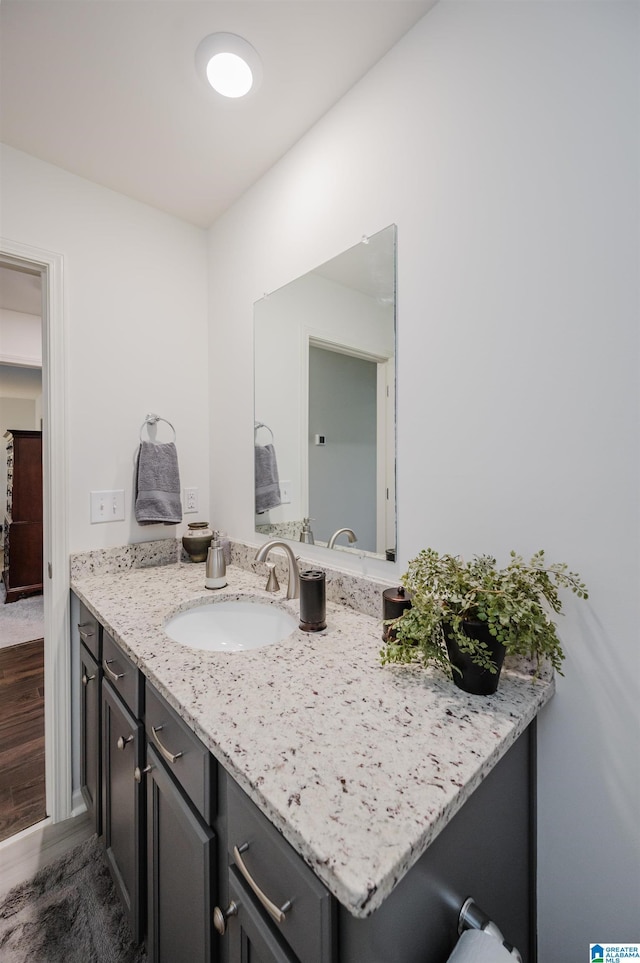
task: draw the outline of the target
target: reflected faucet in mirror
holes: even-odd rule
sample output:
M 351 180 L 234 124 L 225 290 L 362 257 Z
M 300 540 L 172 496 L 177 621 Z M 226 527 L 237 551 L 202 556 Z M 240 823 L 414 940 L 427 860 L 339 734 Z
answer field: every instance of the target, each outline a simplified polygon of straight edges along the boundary
M 334 548 L 335 542 L 338 537 L 343 533 L 348 535 L 349 544 L 357 543 L 357 537 L 351 529 L 347 528 L 341 528 L 332 534 L 329 540 L 327 547 L 330 548 Z
M 265 562 L 272 548 L 278 547 L 283 549 L 288 561 L 288 581 L 286 599 L 299 598 L 300 584 L 299 571 L 296 557 L 290 545 L 283 541 L 274 539 L 264 544 L 258 549 L 254 560 L 257 562 Z M 272 579 L 272 572 L 270 572 L 269 580 L 266 591 L 274 591 L 269 586 L 273 584 Z
M 263 536 L 334 548 L 332 534 L 345 518 L 359 535 L 357 550 L 345 542 L 337 548 L 388 560 L 396 554 L 396 227 L 392 224 L 258 301 L 254 306 L 254 427 L 266 429 L 255 444 L 256 488 L 255 531 Z M 263 497 L 272 480 L 264 465 L 266 449 L 275 462 L 274 434 L 277 439 L 278 498 L 267 502 Z M 314 518 L 312 531 L 307 519 Z

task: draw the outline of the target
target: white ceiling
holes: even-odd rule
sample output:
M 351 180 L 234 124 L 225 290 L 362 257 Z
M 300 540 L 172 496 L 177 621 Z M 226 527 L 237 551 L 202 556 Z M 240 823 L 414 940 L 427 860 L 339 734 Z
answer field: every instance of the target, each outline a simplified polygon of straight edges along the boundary
M 436 0 L 125 0 L 1 0 L 0 9 L 0 129 L 3 142 L 88 179 L 206 228 L 256 181 L 432 7 Z M 264 77 L 259 90 L 244 101 L 224 101 L 195 75 L 194 49 L 205 35 L 219 31 L 237 33 L 249 40 L 262 58 Z
M 0 308 L 41 317 L 41 279 L 39 274 L 3 265 L 0 261 Z M 0 354 L 2 353 L 0 345 Z

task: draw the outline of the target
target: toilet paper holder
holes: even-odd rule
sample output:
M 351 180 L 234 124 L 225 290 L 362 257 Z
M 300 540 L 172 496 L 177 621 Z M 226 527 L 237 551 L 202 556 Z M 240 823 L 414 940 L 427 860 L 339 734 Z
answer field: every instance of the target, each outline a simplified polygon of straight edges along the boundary
M 518 950 L 506 941 L 500 929 L 495 923 L 475 902 L 470 896 L 465 901 L 461 907 L 458 919 L 458 933 L 459 937 L 466 929 L 476 929 L 481 930 L 498 940 L 510 953 L 517 963 L 522 963 L 522 957 Z

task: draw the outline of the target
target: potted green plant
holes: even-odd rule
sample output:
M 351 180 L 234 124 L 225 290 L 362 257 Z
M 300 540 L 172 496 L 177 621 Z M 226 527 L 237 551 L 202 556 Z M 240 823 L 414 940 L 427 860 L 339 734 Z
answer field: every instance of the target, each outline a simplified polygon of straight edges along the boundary
M 401 580 L 411 598 L 411 607 L 390 623 L 392 630 L 381 654 L 382 663 L 410 663 L 435 664 L 451 673 L 457 686 L 476 694 L 489 694 L 496 691 L 504 654 L 535 658 L 538 668 L 546 660 L 561 674 L 564 655 L 551 614 L 561 612 L 560 588 L 568 588 L 580 598 L 588 598 L 587 589 L 576 572 L 570 572 L 564 563 L 547 565 L 543 551 L 536 552 L 528 563 L 512 550 L 509 563 L 498 569 L 495 558 L 487 555 L 477 556 L 468 562 L 456 556 L 438 554 L 434 549 L 425 549 L 411 561 Z

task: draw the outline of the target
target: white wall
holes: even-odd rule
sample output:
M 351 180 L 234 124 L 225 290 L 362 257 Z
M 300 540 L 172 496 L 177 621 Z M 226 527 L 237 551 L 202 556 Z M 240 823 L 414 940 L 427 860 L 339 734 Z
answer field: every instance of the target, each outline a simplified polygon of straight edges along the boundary
M 493 552 L 503 561 L 512 547 L 526 554 L 544 546 L 551 560 L 565 560 L 584 577 L 592 593 L 588 604 L 569 597 L 560 629 L 568 654 L 565 675 L 539 726 L 539 960 L 585 961 L 589 942 L 638 940 L 640 838 L 638 830 L 640 659 L 635 609 L 638 591 L 638 369 L 638 12 L 637 3 L 448 2 L 439 4 L 250 192 L 220 219 L 210 233 L 211 359 L 226 358 L 211 386 L 213 447 L 224 454 L 225 473 L 212 473 L 212 497 L 232 534 L 252 539 L 252 302 L 393 221 L 398 224 L 398 448 L 399 572 L 422 546 L 463 553 Z
M 12 149 L 2 147 L 2 236 L 62 255 L 68 368 L 67 385 L 69 467 L 70 551 L 113 546 L 180 534 L 189 520 L 209 519 L 208 412 L 206 234 L 197 228 Z M 153 411 L 172 422 L 176 430 L 182 485 L 200 488 L 200 514 L 185 516 L 183 526 L 138 526 L 133 517 L 134 458 L 145 413 Z M 125 489 L 126 517 L 124 522 L 90 525 L 89 491 Z M 170 440 L 171 432 L 160 425 L 157 440 Z

